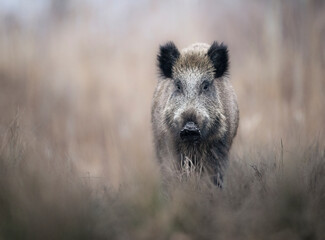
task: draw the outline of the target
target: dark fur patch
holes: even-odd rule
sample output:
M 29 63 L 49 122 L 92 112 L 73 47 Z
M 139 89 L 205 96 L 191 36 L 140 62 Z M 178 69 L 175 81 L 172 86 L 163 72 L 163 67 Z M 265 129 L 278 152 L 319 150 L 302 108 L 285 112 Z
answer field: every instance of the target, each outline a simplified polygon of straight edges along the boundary
M 207 54 L 212 62 L 214 66 L 215 70 L 214 69 L 215 78 L 219 78 L 228 73 L 229 63 L 228 51 L 227 46 L 222 43 L 219 45 L 215 40 L 209 49 Z
M 172 78 L 172 69 L 175 62 L 179 57 L 180 56 L 180 52 L 179 51 L 173 42 L 169 42 L 164 45 L 160 46 L 160 51 L 157 57 L 159 70 L 160 70 L 160 75 L 165 78 Z
M 207 141 L 211 141 L 211 139 L 214 140 L 214 136 L 216 136 L 219 132 L 222 123 L 221 123 L 219 118 L 215 117 L 217 118 L 209 120 L 212 121 L 211 125 L 208 129 L 207 126 L 207 121 L 203 122 L 203 125 L 201 131 L 203 139 L 205 139 Z
M 183 127 L 187 122 L 195 122 L 193 123 L 198 124 L 197 117 L 197 116 L 194 110 L 190 110 L 185 112 L 182 114 L 181 120 L 182 118 L 182 123 L 181 123 Z

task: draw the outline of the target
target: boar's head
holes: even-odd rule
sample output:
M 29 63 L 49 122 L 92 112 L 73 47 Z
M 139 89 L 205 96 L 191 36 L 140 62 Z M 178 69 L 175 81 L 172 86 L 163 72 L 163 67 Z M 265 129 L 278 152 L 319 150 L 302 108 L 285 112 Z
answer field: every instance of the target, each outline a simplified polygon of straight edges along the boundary
M 162 78 L 161 81 L 169 81 L 168 92 L 168 97 L 165 109 L 163 110 L 164 120 L 166 127 L 173 135 L 175 140 L 181 144 L 195 144 L 209 141 L 222 137 L 226 130 L 226 119 L 224 115 L 224 108 L 222 103 L 221 96 L 223 91 L 222 86 L 223 77 L 227 75 L 228 67 L 228 51 L 226 46 L 215 42 L 210 46 L 206 44 L 193 44 L 190 48 L 179 51 L 173 42 L 169 42 L 161 47 L 157 58 L 158 62 L 159 71 Z

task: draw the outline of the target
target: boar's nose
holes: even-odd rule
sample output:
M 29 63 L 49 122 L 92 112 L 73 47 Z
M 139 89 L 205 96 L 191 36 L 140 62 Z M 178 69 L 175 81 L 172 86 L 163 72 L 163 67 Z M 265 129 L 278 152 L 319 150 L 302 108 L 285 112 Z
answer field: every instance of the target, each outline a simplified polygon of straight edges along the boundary
M 180 136 L 182 140 L 187 141 L 194 142 L 198 141 L 201 137 L 201 133 L 200 130 L 197 125 L 193 122 L 187 122 L 184 126 L 182 130 L 180 132 Z

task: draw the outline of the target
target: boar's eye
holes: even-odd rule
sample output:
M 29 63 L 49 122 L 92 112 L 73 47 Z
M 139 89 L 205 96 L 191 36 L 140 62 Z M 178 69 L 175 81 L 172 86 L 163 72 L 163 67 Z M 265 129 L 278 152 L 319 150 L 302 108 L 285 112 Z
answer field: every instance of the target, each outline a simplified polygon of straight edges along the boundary
M 176 81 L 175 84 L 176 90 L 177 92 L 181 92 L 182 90 L 182 85 L 180 81 Z
M 208 91 L 210 87 L 210 83 L 208 81 L 204 81 L 202 84 L 202 89 L 203 93 L 204 91 Z

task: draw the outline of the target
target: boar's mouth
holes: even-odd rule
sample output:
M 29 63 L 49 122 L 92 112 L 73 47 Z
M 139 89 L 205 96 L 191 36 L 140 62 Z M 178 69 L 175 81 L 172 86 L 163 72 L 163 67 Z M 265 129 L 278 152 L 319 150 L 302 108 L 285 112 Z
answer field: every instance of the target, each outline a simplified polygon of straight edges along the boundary
M 183 128 L 180 132 L 180 136 L 183 141 L 190 142 L 196 142 L 200 140 L 201 138 L 201 134 L 200 130 L 197 125 L 193 122 L 187 122 Z

